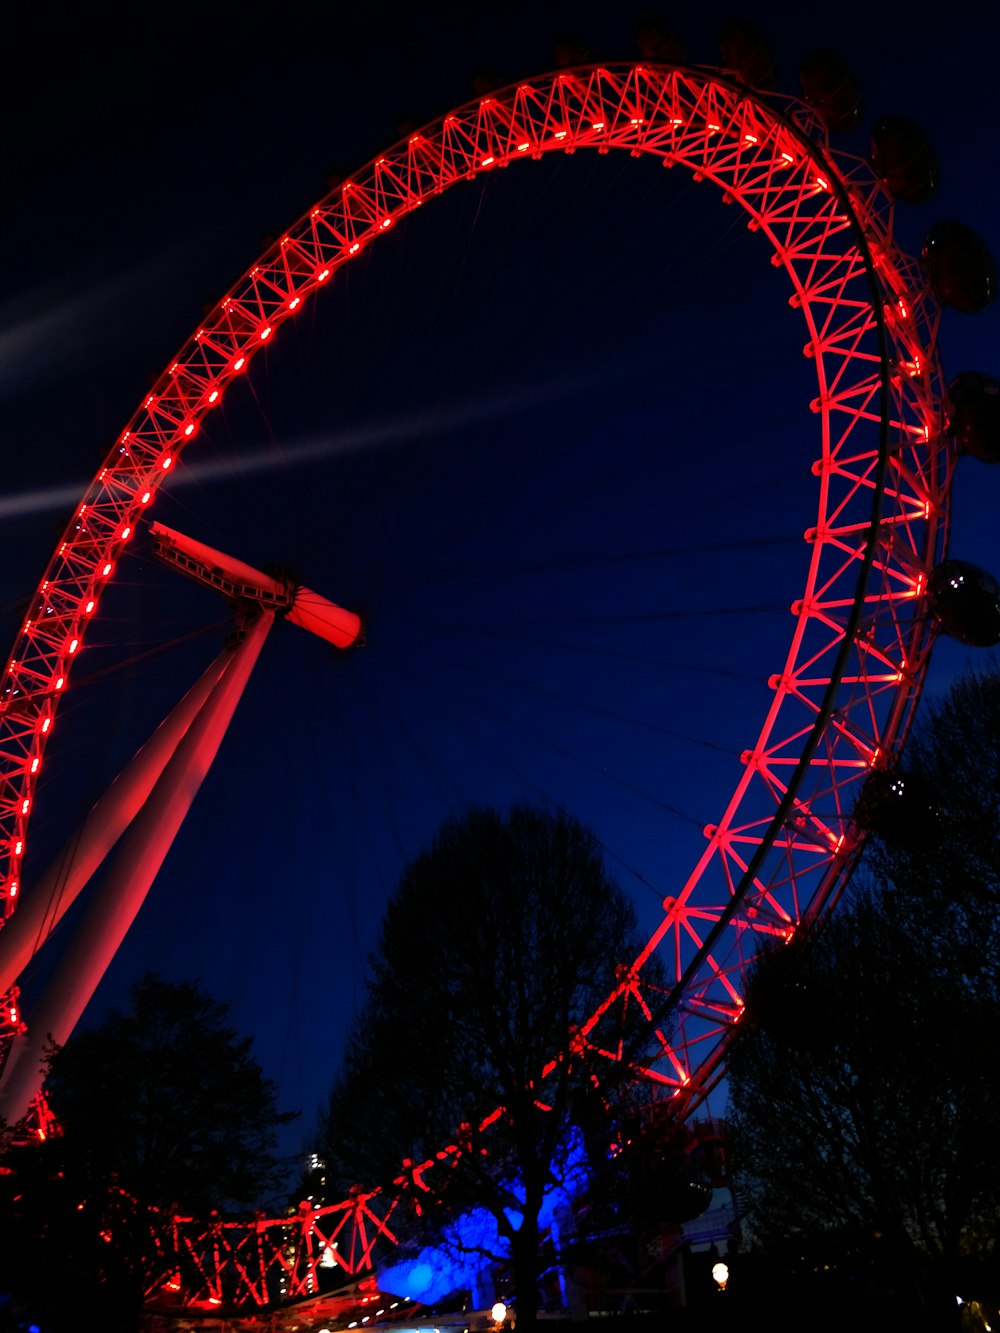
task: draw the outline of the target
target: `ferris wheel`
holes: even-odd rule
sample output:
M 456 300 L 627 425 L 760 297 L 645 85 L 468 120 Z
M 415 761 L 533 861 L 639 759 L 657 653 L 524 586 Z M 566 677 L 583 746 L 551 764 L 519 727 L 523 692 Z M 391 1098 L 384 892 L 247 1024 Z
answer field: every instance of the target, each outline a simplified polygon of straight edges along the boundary
M 1 1090 L 9 1118 L 20 1120 L 39 1091 L 38 1053 L 23 1025 L 16 980 L 22 966 L 58 922 L 23 888 L 22 869 L 37 784 L 60 709 L 130 544 L 149 531 L 161 559 L 249 609 L 239 635 L 168 719 L 116 807 L 111 793 L 83 840 L 88 852 L 60 905 L 60 916 L 135 816 L 144 818 L 132 859 L 106 895 L 108 929 L 83 947 L 88 963 L 58 990 L 41 1027 L 63 1040 L 58 1014 L 79 1014 L 137 909 L 173 834 L 155 813 L 155 790 L 173 766 L 175 784 L 158 802 L 176 811 L 171 793 L 207 769 L 276 615 L 345 650 L 362 638 L 362 616 L 288 578 L 267 574 L 191 535 L 148 522 L 159 493 L 255 360 L 407 216 L 454 186 L 548 157 L 590 150 L 652 159 L 711 185 L 768 244 L 799 318 L 816 388 L 802 413 L 811 417 L 813 506 L 800 520 L 809 554 L 782 657 L 774 659 L 763 716 L 751 726 L 733 790 L 702 827 L 702 850 L 662 902 L 659 918 L 638 958 L 621 960 L 620 982 L 579 1036 L 585 1041 L 613 1006 L 638 1007 L 656 1039 L 641 1074 L 678 1118 L 691 1113 L 717 1084 L 744 1013 L 744 979 L 760 952 L 823 918 L 837 900 L 891 785 L 939 629 L 976 644 L 1000 640 L 997 588 L 983 572 L 946 558 L 950 488 L 958 449 L 989 455 L 981 427 L 989 384 L 966 376 L 948 400 L 937 347 L 942 303 L 975 309 L 991 296 L 990 264 L 973 236 L 953 223 L 933 231 L 921 262 L 900 251 L 894 236 L 894 199 L 920 192 L 927 159 L 911 125 L 892 119 L 879 128 L 874 164 L 830 148 L 829 127 L 852 115 L 840 71 L 817 62 L 808 103 L 755 89 L 736 59 L 726 71 L 649 62 L 571 67 L 481 96 L 413 133 L 336 186 L 268 248 L 183 344 L 122 431 L 76 507 L 27 611 L 0 686 L 0 887 L 8 952 L 0 945 L 4 1044 L 12 1054 Z

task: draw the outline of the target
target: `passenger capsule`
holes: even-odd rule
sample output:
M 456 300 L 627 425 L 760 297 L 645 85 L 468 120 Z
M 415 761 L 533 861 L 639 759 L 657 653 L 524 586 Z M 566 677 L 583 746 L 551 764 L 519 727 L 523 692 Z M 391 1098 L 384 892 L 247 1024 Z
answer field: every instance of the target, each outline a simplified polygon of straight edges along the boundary
M 556 37 L 553 44 L 553 60 L 556 68 L 566 69 L 587 64 L 591 62 L 592 57 L 586 43 L 575 33 L 563 33 Z
M 996 292 L 997 280 L 996 270 L 987 246 L 977 232 L 959 222 L 943 221 L 932 227 L 924 241 L 922 257 L 931 287 L 938 302 L 966 313 L 981 310 L 991 302 Z
M 748 21 L 736 18 L 728 21 L 719 33 L 719 46 L 724 67 L 733 71 L 741 82 L 753 88 L 771 90 L 776 84 L 776 63 L 773 51 L 760 29 Z
M 989 573 L 970 563 L 948 559 L 934 569 L 928 583 L 928 594 L 931 613 L 937 618 L 943 631 L 960 642 L 976 647 L 990 647 L 1000 643 L 1000 586 Z
M 888 844 L 912 851 L 927 849 L 937 841 L 939 836 L 939 813 L 933 802 L 931 787 L 924 777 L 897 769 L 872 770 L 865 781 L 853 812 L 853 818 L 858 826 L 880 837 Z
M 676 30 L 656 19 L 648 19 L 640 24 L 636 31 L 636 47 L 642 59 L 651 62 L 682 65 L 688 62 L 688 51 Z
M 840 56 L 828 50 L 815 50 L 804 58 L 800 67 L 800 80 L 804 99 L 817 111 L 830 131 L 847 132 L 855 129 L 860 122 L 862 110 L 862 98 L 859 84 L 852 70 Z
M 691 1221 L 710 1206 L 713 1194 L 712 1186 L 703 1171 L 691 1136 L 675 1125 L 667 1127 L 655 1124 L 640 1131 L 636 1127 L 626 1137 L 614 1159 L 613 1169 L 619 1189 L 625 1193 L 630 1216 L 657 1218 L 664 1216 L 677 1221 Z
M 871 159 L 875 170 L 893 198 L 909 203 L 923 202 L 933 193 L 938 183 L 938 163 L 932 146 L 921 128 L 914 122 L 900 115 L 889 115 L 878 121 L 873 129 L 871 144 Z
M 496 70 L 489 69 L 480 69 L 475 72 L 471 81 L 472 90 L 475 96 L 484 98 L 503 87 L 508 80 L 503 79 Z
M 955 378 L 947 389 L 950 406 L 949 421 L 951 434 L 960 453 L 970 455 L 986 463 L 1000 462 L 1000 382 L 979 372 L 964 372 Z

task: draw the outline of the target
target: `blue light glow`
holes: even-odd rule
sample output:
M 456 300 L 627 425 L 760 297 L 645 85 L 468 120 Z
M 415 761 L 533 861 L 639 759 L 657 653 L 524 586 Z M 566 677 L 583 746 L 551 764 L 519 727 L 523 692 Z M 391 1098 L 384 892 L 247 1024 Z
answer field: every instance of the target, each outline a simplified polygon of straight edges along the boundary
M 491 1263 L 509 1258 L 509 1243 L 499 1232 L 496 1217 L 488 1210 L 480 1206 L 465 1213 L 447 1227 L 439 1245 L 424 1247 L 414 1259 L 406 1260 L 378 1273 L 379 1290 L 392 1295 L 411 1298 L 425 1305 L 433 1305 L 454 1292 L 475 1289 L 480 1275 Z M 572 1128 L 551 1166 L 557 1182 L 546 1189 L 539 1215 L 539 1224 L 543 1230 L 549 1228 L 558 1212 L 570 1206 L 588 1184 L 590 1177 L 582 1135 Z M 515 1208 L 507 1208 L 504 1213 L 514 1230 L 520 1229 L 523 1217 Z M 507 1187 L 514 1198 L 524 1202 L 523 1182 L 517 1181 Z

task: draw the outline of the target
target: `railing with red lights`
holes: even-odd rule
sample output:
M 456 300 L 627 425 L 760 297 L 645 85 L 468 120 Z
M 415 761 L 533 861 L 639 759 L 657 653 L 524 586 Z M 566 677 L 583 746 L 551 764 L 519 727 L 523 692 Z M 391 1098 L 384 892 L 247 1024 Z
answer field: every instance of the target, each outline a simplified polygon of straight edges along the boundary
M 375 1246 L 379 1241 L 391 1249 L 396 1239 L 389 1223 L 398 1203 L 389 1194 L 357 1190 L 345 1202 L 320 1208 L 304 1201 L 295 1216 L 234 1221 L 176 1218 L 157 1234 L 158 1274 L 146 1293 L 150 1307 L 181 1305 L 209 1310 L 224 1307 L 263 1306 L 312 1296 L 372 1271 Z

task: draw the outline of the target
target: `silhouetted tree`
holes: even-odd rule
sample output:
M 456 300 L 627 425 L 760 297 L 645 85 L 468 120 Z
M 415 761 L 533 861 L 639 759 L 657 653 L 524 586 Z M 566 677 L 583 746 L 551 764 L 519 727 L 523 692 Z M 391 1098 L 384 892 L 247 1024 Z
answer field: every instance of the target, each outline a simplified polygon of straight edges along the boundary
M 590 1044 L 573 1038 L 615 986 L 618 966 L 632 961 L 641 947 L 632 905 L 606 872 L 595 835 L 567 817 L 518 806 L 505 817 L 490 809 L 474 809 L 443 827 L 431 848 L 411 863 L 387 911 L 372 966 L 367 1002 L 352 1030 L 341 1073 L 332 1090 L 321 1149 L 341 1183 L 390 1181 L 399 1175 L 401 1157 L 418 1164 L 458 1139 L 466 1148 L 450 1165 L 421 1177 L 431 1191 L 419 1197 L 457 1211 L 475 1203 L 488 1209 L 509 1246 L 522 1328 L 535 1317 L 540 1213 L 545 1188 L 552 1182 L 571 1126 L 592 1128 L 607 1115 L 608 1098 L 628 1075 L 630 1047 L 645 1037 L 645 1025 L 623 1026 L 620 1009 L 610 1009 Z M 625 1059 L 618 1065 L 592 1049 L 616 1050 L 622 1042 Z M 482 1136 L 478 1127 L 500 1107 L 503 1113 Z
M 841 1268 L 878 1263 L 881 1279 L 918 1296 L 925 1308 L 949 1308 L 965 1277 L 994 1256 L 1000 1231 L 1000 1083 L 993 1068 L 1000 1043 L 1000 976 L 996 963 L 1000 861 L 1000 676 L 967 675 L 927 714 L 907 752 L 903 785 L 908 793 L 888 819 L 872 818 L 881 832 L 862 867 L 859 888 L 821 935 L 778 947 L 760 960 L 748 989 L 748 1029 L 730 1064 L 733 1118 L 750 1187 L 754 1233 L 763 1246 L 787 1256 L 841 1255 Z
M 227 1009 L 192 983 L 171 984 L 150 974 L 134 986 L 128 1013 L 112 1012 L 100 1027 L 76 1034 L 53 1058 L 47 1088 L 63 1133 L 47 1142 L 12 1150 L 4 1161 L 11 1174 L 0 1175 L 0 1290 L 25 1296 L 37 1321 L 48 1328 L 80 1328 L 81 1310 L 100 1327 L 137 1327 L 144 1289 L 164 1260 L 155 1239 L 172 1210 L 204 1217 L 215 1208 L 254 1206 L 281 1185 L 286 1170 L 275 1154 L 276 1129 L 293 1117 L 276 1109 L 276 1091 L 251 1054 L 251 1042 L 226 1025 Z

